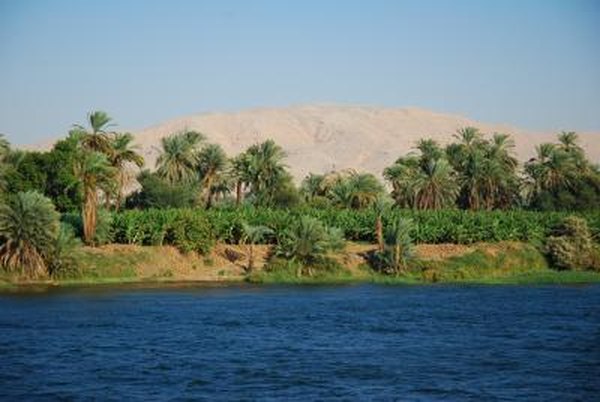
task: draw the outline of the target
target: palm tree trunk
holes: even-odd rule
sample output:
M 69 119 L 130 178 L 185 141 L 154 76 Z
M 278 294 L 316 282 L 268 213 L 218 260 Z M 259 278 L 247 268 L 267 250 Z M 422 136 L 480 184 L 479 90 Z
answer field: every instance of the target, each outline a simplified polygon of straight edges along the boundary
M 242 199 L 242 181 L 240 180 L 239 179 L 236 183 L 236 206 L 240 206 Z
M 212 176 L 208 175 L 206 179 L 205 185 L 206 195 L 206 199 L 205 208 L 208 209 L 211 207 L 212 201 L 212 193 L 211 189 L 212 185 L 212 180 L 213 182 Z
M 97 194 L 95 186 L 89 186 L 85 191 L 85 197 L 82 217 L 83 223 L 84 239 L 85 243 L 89 245 L 93 245 L 94 241 L 95 234 L 97 222 Z
M 254 268 L 254 253 L 253 244 L 250 244 L 249 247 L 248 267 L 248 268 L 247 272 L 251 274 Z
M 376 236 L 378 247 L 379 252 L 383 252 L 384 250 L 383 228 L 383 227 L 381 214 L 380 216 L 379 214 L 376 221 Z
M 120 171 L 119 173 L 118 180 L 118 187 L 116 199 L 115 204 L 115 211 L 119 211 L 120 208 L 122 203 L 123 197 L 123 191 L 125 183 L 125 176 L 124 172 Z

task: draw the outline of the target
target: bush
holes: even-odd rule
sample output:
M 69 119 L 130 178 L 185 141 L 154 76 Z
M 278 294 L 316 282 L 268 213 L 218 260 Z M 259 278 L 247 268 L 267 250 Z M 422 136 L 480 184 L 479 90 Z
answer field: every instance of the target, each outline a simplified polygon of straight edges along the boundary
M 210 222 L 202 211 L 198 211 L 187 209 L 171 209 L 165 210 L 149 209 L 151 210 L 139 211 L 133 210 L 115 214 L 113 224 L 114 236 L 116 243 L 147 245 L 173 245 L 183 252 L 196 251 L 205 254 L 209 252 L 214 242 L 213 230 Z
M 569 216 L 563 220 L 562 224 L 557 228 L 555 236 L 550 236 L 546 242 L 546 251 L 553 265 L 559 269 L 568 270 L 600 270 L 600 252 L 598 245 L 594 244 L 591 233 L 586 220 L 575 216 Z
M 390 226 L 400 218 L 410 218 L 413 224 L 409 234 L 415 244 L 427 243 L 432 244 L 448 243 L 467 244 L 482 242 L 515 241 L 542 242 L 568 214 L 560 212 L 512 211 L 469 211 L 453 210 L 419 211 L 396 209 L 385 210 L 382 216 L 384 228 Z M 290 209 L 261 208 L 249 206 L 239 208 L 233 207 L 191 211 L 207 220 L 213 237 L 227 243 L 238 244 L 242 231 L 242 221 L 254 226 L 259 225 L 270 227 L 276 234 L 281 234 L 290 228 L 290 223 L 298 221 L 303 215 L 318 219 L 326 226 L 340 228 L 346 240 L 376 242 L 375 229 L 378 212 L 372 209 L 359 210 L 301 207 Z M 152 210 L 127 211 L 114 215 L 115 241 L 119 243 L 148 244 L 162 244 L 168 216 L 181 209 Z M 587 219 L 593 236 L 600 236 L 600 210 L 577 214 Z M 272 244 L 277 243 L 277 236 L 273 234 L 265 237 L 264 242 Z

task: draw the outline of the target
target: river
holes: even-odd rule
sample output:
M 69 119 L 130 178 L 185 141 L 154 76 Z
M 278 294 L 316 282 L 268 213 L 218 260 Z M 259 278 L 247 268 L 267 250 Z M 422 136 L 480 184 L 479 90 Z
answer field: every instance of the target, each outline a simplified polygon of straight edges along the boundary
M 537 400 L 541 401 L 592 400 L 600 396 L 600 285 L 581 286 L 296 286 L 230 286 L 134 287 L 88 287 L 0 294 L 0 399 L 5 400 L 255 400 L 469 400 Z

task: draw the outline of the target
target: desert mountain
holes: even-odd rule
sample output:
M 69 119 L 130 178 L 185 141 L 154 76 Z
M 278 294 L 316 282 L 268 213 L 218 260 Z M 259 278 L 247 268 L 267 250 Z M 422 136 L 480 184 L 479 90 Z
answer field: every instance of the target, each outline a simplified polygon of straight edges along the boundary
M 136 139 L 146 159 L 147 166 L 154 167 L 159 142 L 162 137 L 184 130 L 195 130 L 204 133 L 210 142 L 220 144 L 229 155 L 235 155 L 253 144 L 270 138 L 283 147 L 288 154 L 287 163 L 296 180 L 301 180 L 308 172 L 322 173 L 332 170 L 351 168 L 380 175 L 383 169 L 395 161 L 398 157 L 411 151 L 420 138 L 432 138 L 444 144 L 452 140 L 453 134 L 460 128 L 468 126 L 478 127 L 483 133 L 501 132 L 511 134 L 515 140 L 517 156 L 524 162 L 535 154 L 535 145 L 543 142 L 556 141 L 556 133 L 536 133 L 502 125 L 486 124 L 455 115 L 443 114 L 415 108 L 393 108 L 329 105 L 308 105 L 283 108 L 261 108 L 232 113 L 207 113 L 178 118 L 136 132 Z M 591 159 L 600 162 L 600 134 L 580 133 L 581 141 Z

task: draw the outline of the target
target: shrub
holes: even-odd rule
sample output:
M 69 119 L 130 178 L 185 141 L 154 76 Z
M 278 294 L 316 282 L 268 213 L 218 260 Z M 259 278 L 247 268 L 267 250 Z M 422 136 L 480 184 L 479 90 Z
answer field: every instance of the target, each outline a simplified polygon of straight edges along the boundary
M 600 262 L 598 246 L 593 242 L 591 233 L 586 220 L 575 216 L 569 216 L 563 220 L 562 224 L 557 228 L 555 236 L 550 236 L 546 242 L 546 250 L 549 257 L 554 266 L 560 269 L 569 270 L 600 270 Z
M 419 211 L 396 209 L 386 209 L 382 214 L 383 227 L 387 227 L 401 218 L 411 218 L 414 224 L 409 234 L 415 244 L 427 243 L 432 244 L 446 243 L 469 244 L 480 242 L 515 241 L 542 242 L 567 215 L 561 212 L 511 211 L 472 211 L 450 210 Z M 302 215 L 318 219 L 326 226 L 340 228 L 346 240 L 376 242 L 374 229 L 378 213 L 375 209 L 352 210 L 348 209 L 300 207 L 292 209 L 280 209 L 246 206 L 238 208 L 213 208 L 209 210 L 193 210 L 193 214 L 201 215 L 208 221 L 214 238 L 227 243 L 238 244 L 242 233 L 242 222 L 246 222 L 250 225 L 265 225 L 280 234 L 289 229 L 291 223 L 299 220 Z M 127 211 L 113 215 L 115 241 L 119 243 L 148 244 L 161 244 L 165 233 L 165 225 L 170 215 L 182 210 L 151 210 Z M 600 237 L 600 211 L 589 211 L 577 215 L 587 219 L 592 235 Z M 273 234 L 265 237 L 264 242 L 272 244 L 277 243 L 277 236 Z
M 114 215 L 113 228 L 115 241 L 119 243 L 146 245 L 161 245 L 166 244 L 175 246 L 182 252 L 196 251 L 204 254 L 209 252 L 214 242 L 212 226 L 203 211 L 198 211 L 187 209 L 176 209 L 162 210 L 153 209 L 142 211 L 132 210 Z
M 170 242 L 178 248 L 182 252 L 186 253 L 194 251 L 203 254 L 207 254 L 211 249 L 214 243 L 210 225 L 204 216 L 198 214 L 194 214 L 192 210 L 184 210 L 176 216 L 171 223 L 168 231 L 173 237 Z

